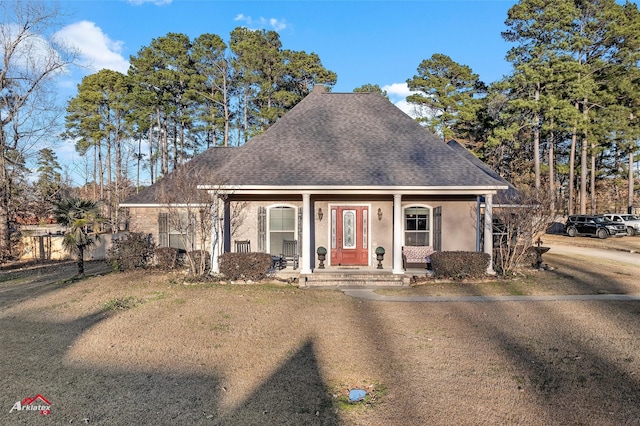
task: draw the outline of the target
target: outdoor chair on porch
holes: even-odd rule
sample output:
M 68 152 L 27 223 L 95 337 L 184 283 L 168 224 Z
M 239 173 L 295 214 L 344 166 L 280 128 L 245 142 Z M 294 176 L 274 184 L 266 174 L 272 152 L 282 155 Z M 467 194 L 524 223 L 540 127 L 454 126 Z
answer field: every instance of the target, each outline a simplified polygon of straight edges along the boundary
M 281 255 L 281 269 L 287 266 L 288 261 L 292 261 L 294 270 L 298 268 L 299 262 L 299 258 L 298 251 L 297 240 L 283 240 L 283 247 Z
M 238 253 L 250 253 L 251 251 L 250 240 L 235 240 L 235 252 Z

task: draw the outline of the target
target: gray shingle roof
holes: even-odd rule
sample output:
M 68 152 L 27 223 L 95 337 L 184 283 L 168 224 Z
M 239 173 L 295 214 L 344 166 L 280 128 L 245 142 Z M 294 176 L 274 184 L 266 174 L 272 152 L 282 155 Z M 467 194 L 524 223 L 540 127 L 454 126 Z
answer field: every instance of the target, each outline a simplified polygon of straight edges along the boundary
M 192 179 L 196 182 L 208 180 L 212 179 L 213 175 L 237 153 L 239 149 L 230 147 L 214 147 L 196 156 L 183 167 L 182 172 L 186 175 L 188 179 Z M 176 186 L 175 181 L 178 177 L 176 172 L 168 174 L 146 189 L 124 201 L 121 205 L 136 204 L 157 204 L 161 193 Z
M 506 186 L 504 182 L 485 172 L 459 155 L 450 147 L 421 126 L 381 95 L 373 93 L 328 93 L 314 91 L 304 99 L 264 133 L 238 148 L 212 148 L 191 160 L 190 165 L 196 172 L 200 185 L 218 185 L 222 182 L 238 187 L 271 186 L 279 189 L 302 186 L 339 188 L 344 187 L 418 187 L 422 188 L 447 187 L 487 187 Z M 157 184 L 128 200 L 126 204 L 152 203 L 156 192 L 154 186 L 171 184 L 170 174 Z
M 236 185 L 313 186 L 416 186 L 427 187 L 450 186 L 493 186 L 501 183 L 464 161 L 448 146 L 379 94 L 359 93 L 319 93 L 314 91 L 303 100 L 263 134 L 253 139 L 241 148 L 237 156 L 221 170 L 227 183 Z M 202 184 L 216 184 L 211 180 Z

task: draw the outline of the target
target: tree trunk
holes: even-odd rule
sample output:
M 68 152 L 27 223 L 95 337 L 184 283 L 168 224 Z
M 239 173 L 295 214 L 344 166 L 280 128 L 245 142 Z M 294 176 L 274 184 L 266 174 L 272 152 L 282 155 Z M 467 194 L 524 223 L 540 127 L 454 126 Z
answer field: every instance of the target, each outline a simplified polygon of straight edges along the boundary
M 148 141 L 149 151 L 149 164 L 151 184 L 155 183 L 155 173 L 156 169 L 153 154 L 153 118 L 154 117 L 150 116 L 150 121 Z
M 633 169 L 634 159 L 633 148 L 629 152 L 629 157 L 628 180 L 628 201 L 627 214 L 633 214 L 634 194 L 634 178 Z
M 84 248 L 80 247 L 78 247 L 78 257 L 77 261 L 78 273 L 79 276 L 84 276 Z
M 100 200 L 104 200 L 105 196 L 104 195 L 104 191 L 105 187 L 104 182 L 104 164 L 102 156 L 102 151 L 101 140 L 97 140 L 95 143 L 97 151 L 98 161 L 98 167 L 99 189 L 99 194 Z
M 551 127 L 552 129 L 550 133 L 549 140 L 548 162 L 549 166 L 549 193 L 550 205 L 551 211 L 555 213 L 556 208 L 555 203 L 556 194 L 555 193 L 555 173 L 554 154 L 555 134 L 553 130 L 553 118 L 551 121 Z
M 591 191 L 590 197 L 591 201 L 590 210 L 591 214 L 595 214 L 597 210 L 596 202 L 595 179 L 596 161 L 595 148 L 595 144 L 591 143 L 591 158 L 590 181 L 590 193 Z
M 2 258 L 10 253 L 10 238 L 9 215 L 9 203 L 10 189 L 9 180 L 7 174 L 5 154 L 6 148 L 4 139 L 5 137 L 4 130 L 0 127 L 0 212 L 0 263 Z
M 581 148 L 581 152 L 580 189 L 580 214 L 586 214 L 587 183 L 588 161 L 588 143 L 586 135 L 583 138 Z
M 113 185 L 112 166 L 111 155 L 112 157 L 111 148 L 112 140 L 111 136 L 111 132 L 109 131 L 106 136 L 106 157 L 107 179 L 107 216 L 109 219 L 108 224 L 107 222 L 108 231 L 111 232 L 112 225 L 114 217 L 113 216 Z
M 586 214 L 587 183 L 588 159 L 588 143 L 587 130 L 584 130 L 583 140 L 581 148 L 581 171 L 580 194 L 580 214 Z M 586 125 L 588 117 L 588 111 L 586 107 L 587 103 L 586 98 L 583 103 L 583 116 L 584 124 Z
M 229 143 L 230 119 L 231 119 L 230 114 L 228 102 L 228 93 L 226 71 L 226 66 L 225 68 L 225 72 L 223 76 L 223 88 L 222 92 L 223 96 L 224 125 L 223 146 L 227 147 Z
M 121 200 L 121 184 L 123 180 L 124 175 L 123 174 L 122 161 L 121 144 L 119 128 L 120 124 L 119 122 L 116 126 L 115 133 L 114 137 L 115 141 L 116 158 L 115 163 L 116 167 L 115 188 L 116 201 L 117 205 L 115 211 L 115 227 L 116 233 L 119 229 L 119 222 L 120 218 L 118 206 Z
M 540 114 L 536 111 L 534 115 L 534 149 L 533 147 L 534 161 L 535 187 L 536 191 L 539 191 L 541 186 L 540 177 Z M 535 98 L 536 102 L 538 104 L 540 92 L 538 83 L 538 88 L 536 89 Z
M 574 125 L 571 141 L 570 154 L 569 165 L 569 169 L 568 210 L 568 215 L 574 214 L 574 206 L 573 199 L 574 201 L 575 183 L 575 160 L 577 144 L 577 129 Z

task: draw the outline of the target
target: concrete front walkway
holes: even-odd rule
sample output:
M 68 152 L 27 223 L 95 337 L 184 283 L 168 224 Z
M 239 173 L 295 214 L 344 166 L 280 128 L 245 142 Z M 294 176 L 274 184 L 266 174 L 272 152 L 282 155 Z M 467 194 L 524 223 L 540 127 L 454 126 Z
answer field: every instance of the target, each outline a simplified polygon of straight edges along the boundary
M 640 295 L 616 294 L 574 295 L 551 295 L 529 296 L 390 296 L 377 294 L 373 288 L 341 288 L 344 294 L 353 297 L 374 301 L 399 302 L 500 302 L 541 301 L 588 301 L 593 300 L 616 301 L 640 301 Z

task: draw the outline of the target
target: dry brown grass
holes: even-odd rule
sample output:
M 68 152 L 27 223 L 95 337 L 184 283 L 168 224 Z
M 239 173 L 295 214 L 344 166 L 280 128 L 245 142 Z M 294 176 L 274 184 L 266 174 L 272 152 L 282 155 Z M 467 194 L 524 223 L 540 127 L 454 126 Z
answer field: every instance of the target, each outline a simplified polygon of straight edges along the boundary
M 336 290 L 308 290 L 282 285 L 184 285 L 177 277 L 149 272 L 104 275 L 72 283 L 60 279 L 65 275 L 33 272 L 0 277 L 0 387 L 0 424 L 77 424 L 88 418 L 91 424 L 276 424 L 280 425 L 539 424 L 637 424 L 640 420 L 640 302 L 545 302 L 415 303 L 372 302 L 351 298 Z M 484 283 L 473 286 L 437 284 L 441 294 L 581 293 L 614 292 L 640 293 L 637 276 L 621 274 L 605 262 L 586 264 L 550 254 L 545 260 L 557 267 L 521 280 L 528 284 Z M 40 393 L 52 402 L 50 419 L 42 419 L 35 413 L 8 413 L 15 402 Z M 375 397 L 370 403 L 348 404 L 341 402 L 349 388 L 362 387 Z M 406 290 L 417 293 L 424 291 L 422 287 Z

